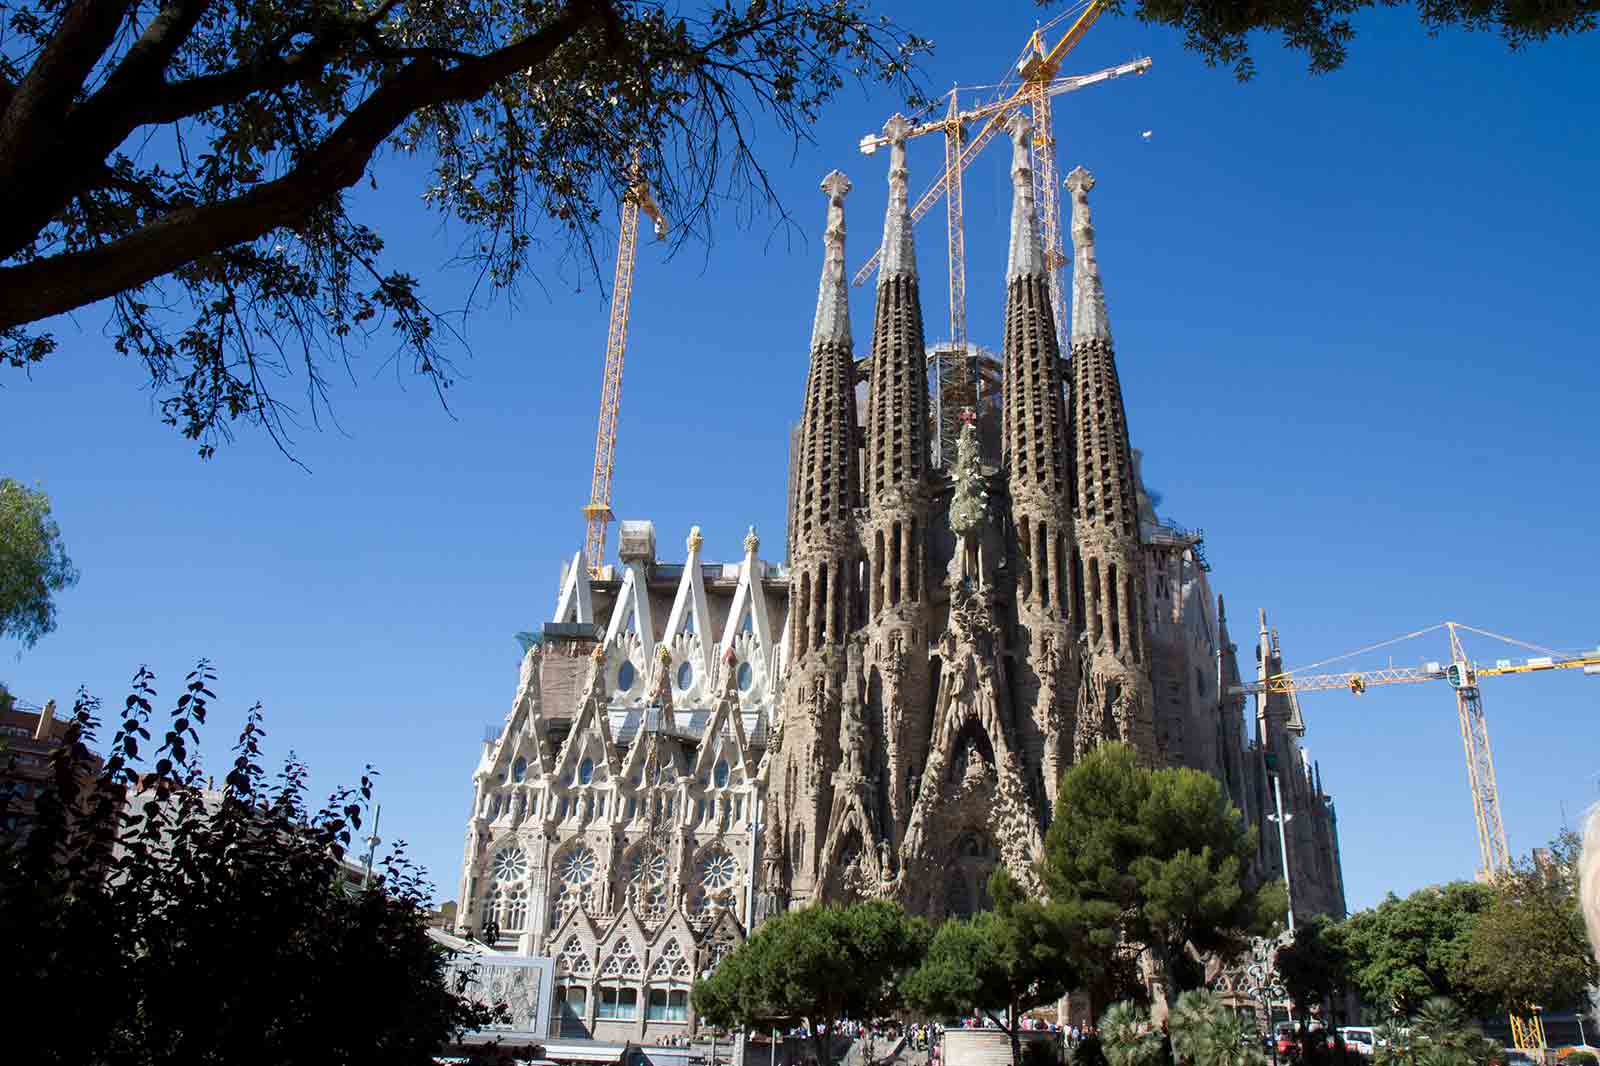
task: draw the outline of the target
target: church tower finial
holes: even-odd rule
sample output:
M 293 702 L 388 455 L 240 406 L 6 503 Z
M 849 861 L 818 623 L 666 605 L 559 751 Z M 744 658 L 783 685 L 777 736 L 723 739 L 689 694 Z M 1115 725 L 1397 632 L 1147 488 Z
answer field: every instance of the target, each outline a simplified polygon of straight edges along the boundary
M 1038 230 L 1037 211 L 1033 186 L 1029 141 L 1033 128 L 1032 121 L 1018 111 L 1006 124 L 1013 143 L 1013 158 L 1011 172 L 1014 188 L 1007 278 L 1008 282 L 1022 276 L 1033 275 L 1044 276 L 1047 272 Z
M 824 242 L 825 255 L 812 336 L 812 349 L 829 342 L 848 346 L 851 342 L 847 283 L 845 275 L 844 243 L 845 239 L 844 199 L 853 186 L 842 172 L 836 170 L 829 173 L 820 185 L 829 202 Z
M 890 118 L 883 128 L 890 145 L 889 201 L 885 219 L 878 282 L 880 287 L 892 276 L 916 277 L 917 273 L 908 191 L 909 174 L 906 156 L 906 138 L 911 125 L 905 117 L 897 113 Z
M 1096 184 L 1093 175 L 1080 165 L 1068 174 L 1065 183 L 1071 197 L 1071 234 L 1075 249 L 1074 289 L 1071 334 L 1072 342 L 1095 339 L 1110 340 L 1111 334 L 1094 242 L 1094 234 L 1087 194 Z

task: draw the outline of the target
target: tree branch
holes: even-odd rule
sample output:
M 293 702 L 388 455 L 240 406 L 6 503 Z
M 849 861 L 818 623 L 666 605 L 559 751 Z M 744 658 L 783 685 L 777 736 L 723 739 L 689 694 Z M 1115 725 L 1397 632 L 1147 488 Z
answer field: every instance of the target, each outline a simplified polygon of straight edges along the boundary
M 417 110 L 432 105 L 476 99 L 503 77 L 544 64 L 564 44 L 597 17 L 607 0 L 588 0 L 567 10 L 529 37 L 448 71 L 428 58 L 414 60 L 365 100 L 288 174 L 226 201 L 177 209 L 130 235 L 89 251 L 58 255 L 0 270 L 0 330 L 64 313 L 147 283 L 193 261 L 299 221 L 317 206 L 357 182 L 377 148 Z
M 28 173 L 40 156 L 58 143 L 62 121 L 87 78 L 116 37 L 133 0 L 79 0 L 67 9 L 44 49 L 10 97 L 0 117 L 0 188 Z

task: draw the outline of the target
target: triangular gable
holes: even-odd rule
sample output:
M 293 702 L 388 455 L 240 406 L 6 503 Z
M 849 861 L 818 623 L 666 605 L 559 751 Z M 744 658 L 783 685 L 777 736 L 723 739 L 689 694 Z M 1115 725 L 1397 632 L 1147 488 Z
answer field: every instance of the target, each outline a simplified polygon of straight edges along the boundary
M 602 965 L 603 970 L 607 959 L 624 943 L 631 945 L 633 956 L 642 962 L 647 941 L 646 931 L 635 912 L 630 907 L 622 906 L 619 913 L 613 920 L 600 938 Z
M 622 634 L 632 631 L 637 633 L 644 660 L 649 661 L 655 640 L 646 579 L 640 562 L 629 562 L 627 566 L 607 630 L 605 641 L 607 646 L 613 645 Z
M 731 682 L 738 661 L 731 650 L 723 663 L 723 673 L 729 680 L 703 732 L 693 773 L 697 777 L 706 777 L 720 758 L 726 758 L 730 769 L 729 784 L 734 784 L 736 771 L 741 778 L 745 771 L 748 748 L 736 684 Z
M 550 953 L 555 959 L 555 968 L 557 975 L 592 976 L 596 968 L 593 946 L 597 939 L 593 922 L 580 907 L 569 912 L 549 937 Z
M 746 551 L 732 605 L 717 652 L 720 661 L 733 646 L 748 620 L 755 640 L 766 660 L 767 672 L 771 673 L 774 667 L 773 656 L 776 649 L 772 637 L 763 583 L 760 575 L 761 565 L 756 555 L 760 543 L 752 526 L 745 539 Z
M 593 622 L 592 593 L 588 578 L 588 566 L 584 551 L 580 548 L 566 570 L 555 614 L 551 621 L 558 623 L 580 623 L 589 624 Z
M 692 528 L 687 544 L 688 555 L 662 639 L 671 644 L 680 634 L 696 638 L 699 671 L 709 674 L 712 664 L 708 627 L 710 620 L 699 555 L 703 540 L 698 526 Z
M 666 921 L 656 930 L 653 941 L 649 941 L 650 955 L 653 960 L 668 939 L 679 938 L 688 949 L 691 961 L 693 957 L 693 949 L 698 939 L 693 927 L 684 913 L 681 902 L 669 912 Z
M 774 664 L 774 683 L 772 687 L 773 692 L 777 692 L 781 686 L 781 679 L 786 675 L 787 671 L 790 642 L 792 638 L 792 611 L 786 611 L 783 631 L 776 652 L 772 657 Z M 794 603 L 794 598 L 791 593 L 790 602 Z
M 618 771 L 619 762 L 610 729 L 604 678 L 604 658 L 602 653 L 594 657 L 590 681 L 578 713 L 564 742 L 555 769 L 564 774 L 574 770 L 581 752 L 588 751 L 598 764 L 602 762 L 613 775 Z
M 694 956 L 693 938 L 683 933 L 659 939 L 656 947 L 650 952 L 648 974 L 651 983 L 678 982 L 687 984 L 693 980 L 694 974 L 693 960 Z
M 624 935 L 613 942 L 603 954 L 598 976 L 602 978 L 612 978 L 624 980 L 638 979 L 643 973 L 642 934 L 636 940 Z

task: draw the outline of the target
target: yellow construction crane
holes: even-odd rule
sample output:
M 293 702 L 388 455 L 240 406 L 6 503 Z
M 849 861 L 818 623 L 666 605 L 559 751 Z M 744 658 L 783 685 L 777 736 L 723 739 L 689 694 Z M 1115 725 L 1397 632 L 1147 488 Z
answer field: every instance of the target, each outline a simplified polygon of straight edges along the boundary
M 1360 696 L 1372 687 L 1441 680 L 1450 684 L 1455 694 L 1480 851 L 1480 877 L 1490 880 L 1510 871 L 1511 859 L 1501 815 L 1494 767 L 1479 686 L 1482 678 L 1581 668 L 1586 674 L 1600 675 L 1600 650 L 1571 656 L 1457 622 L 1448 621 L 1349 654 L 1358 654 L 1442 629 L 1449 631 L 1450 662 L 1431 662 L 1419 667 L 1388 667 L 1370 670 L 1312 674 L 1295 671 L 1271 676 L 1262 681 L 1243 684 L 1231 690 L 1236 694 L 1294 693 L 1343 689 Z M 1463 630 L 1547 654 L 1522 660 L 1498 659 L 1493 666 L 1482 666 L 1467 657 L 1459 637 Z
M 1349 654 L 1355 655 L 1441 629 L 1449 632 L 1450 662 L 1430 662 L 1418 667 L 1387 667 L 1372 670 L 1309 674 L 1299 671 L 1281 673 L 1233 688 L 1233 694 L 1295 693 L 1344 689 L 1358 696 L 1376 686 L 1443 680 L 1454 689 L 1480 851 L 1479 878 L 1490 881 L 1511 872 L 1511 859 L 1501 813 L 1494 767 L 1479 685 L 1482 678 L 1537 673 L 1551 670 L 1580 669 L 1589 676 L 1600 676 L 1600 649 L 1575 655 L 1567 655 L 1450 620 Z M 1499 659 L 1491 666 L 1481 666 L 1467 656 L 1459 636 L 1463 630 L 1547 654 L 1521 660 Z M 1509 1015 L 1514 1046 L 1542 1050 L 1546 1041 L 1538 1006 L 1527 1016 Z
M 654 201 L 649 186 L 638 176 L 623 198 L 618 255 L 616 264 L 606 349 L 590 502 L 581 509 L 587 520 L 586 557 L 592 576 L 598 576 L 604 561 L 607 527 L 615 516 L 610 506 L 623 368 L 636 257 L 637 233 L 641 210 L 652 219 L 656 239 L 665 238 L 668 224 Z
M 964 347 L 966 334 L 962 173 L 990 141 L 1003 130 L 1011 114 L 1027 105 L 1034 119 L 1033 167 L 1042 233 L 1052 277 L 1051 291 L 1059 334 L 1065 335 L 1065 304 L 1057 273 L 1065 258 L 1060 245 L 1061 230 L 1050 100 L 1055 96 L 1127 74 L 1143 74 L 1153 63 L 1148 57 L 1086 75 L 1058 77 L 1061 62 L 1105 9 L 1104 0 L 1093 0 L 1054 47 L 1045 52 L 1042 35 L 1054 22 L 1033 32 L 1017 69 L 1024 82 L 1003 98 L 965 111 L 958 109 L 958 89 L 952 89 L 944 117 L 911 127 L 908 138 L 941 131 L 945 136 L 945 170 L 912 207 L 912 222 L 920 220 L 942 196 L 946 199 L 949 246 L 951 342 Z M 877 268 L 880 252 L 876 251 L 853 276 L 853 284 L 861 286 Z M 869 155 L 888 142 L 881 135 L 869 134 L 860 141 L 861 152 Z M 978 133 L 963 144 L 962 132 L 967 123 L 986 119 Z

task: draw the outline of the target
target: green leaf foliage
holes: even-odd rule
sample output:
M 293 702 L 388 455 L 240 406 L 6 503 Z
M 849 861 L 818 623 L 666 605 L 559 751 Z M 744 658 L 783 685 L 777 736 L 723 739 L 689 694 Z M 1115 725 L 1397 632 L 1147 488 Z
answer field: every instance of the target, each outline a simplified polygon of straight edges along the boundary
M 929 944 L 928 926 L 922 919 L 908 916 L 898 904 L 879 899 L 842 906 L 815 905 L 785 912 L 763 922 L 747 941 L 724 958 L 709 977 L 696 981 L 691 994 L 697 1014 L 710 1024 L 728 1027 L 803 1020 L 816 1031 L 818 1063 L 828 1063 L 833 1031 L 839 1018 L 873 1019 L 889 1014 L 901 1005 L 899 981 L 921 959 Z
M 1447 997 L 1435 996 L 1421 1002 L 1406 1026 L 1387 1025 L 1375 1031 L 1379 1044 L 1374 1053 L 1374 1066 L 1480 1066 L 1495 1056 L 1503 1060 L 1498 1045 L 1486 1038 L 1455 1001 Z
M 75 584 L 80 575 L 66 554 L 58 525 L 52 517 L 49 497 L 41 490 L 29 488 L 10 478 L 0 478 L 0 639 L 13 638 L 30 648 L 43 636 L 54 630 L 57 621 L 53 595 Z
M 1347 961 L 1339 946 L 1337 938 L 1330 933 L 1334 923 L 1324 915 L 1318 915 L 1298 924 L 1293 942 L 1279 950 L 1276 957 L 1277 972 L 1302 1018 L 1307 1017 L 1311 1007 L 1333 998 L 1346 984 Z
M 138 361 L 160 416 L 209 454 L 241 424 L 262 427 L 281 442 L 286 429 L 319 421 L 330 375 L 346 375 L 367 349 L 443 393 L 463 337 L 459 313 L 440 308 L 419 279 L 446 263 L 468 270 L 467 314 L 529 282 L 571 290 L 612 277 L 617 211 L 643 177 L 670 226 L 670 241 L 708 240 L 722 209 L 734 203 L 745 218 L 776 205 L 764 160 L 809 137 L 822 108 L 850 82 L 887 83 L 916 99 L 909 66 L 926 45 L 870 11 L 863 0 L 697 0 L 668 6 L 648 0 L 357 0 L 332 4 L 288 0 L 97 0 L 90 11 L 59 0 L 0 0 L 0 202 L 0 364 L 23 369 L 54 356 L 53 318 L 98 303 L 115 350 Z M 435 215 L 448 245 L 404 240 L 396 251 L 374 200 L 353 190 L 391 185 Z M 304 394 L 295 412 L 280 391 Z
M 1290 49 L 1305 53 L 1313 73 L 1325 73 L 1342 67 L 1355 32 L 1351 17 L 1378 6 L 1397 6 L 1399 0 L 1267 0 L 1246 5 L 1224 0 L 1138 0 L 1132 11 L 1140 21 L 1182 30 L 1186 47 L 1198 53 L 1209 65 L 1230 66 L 1239 80 L 1248 80 L 1256 71 L 1249 44 L 1252 32 L 1276 35 Z M 1419 21 L 1430 36 L 1450 27 L 1497 34 L 1514 52 L 1550 38 L 1594 30 L 1600 12 L 1591 0 L 1555 0 L 1532 4 L 1519 0 L 1421 0 L 1417 5 Z M 1114 0 L 1110 10 L 1121 11 L 1126 6 L 1119 0 Z
M 1363 1001 L 1381 1010 L 1409 1014 L 1431 997 L 1447 996 L 1465 1004 L 1475 1014 L 1493 1009 L 1476 991 L 1465 969 L 1473 923 L 1494 902 L 1494 890 L 1482 883 L 1454 882 L 1441 886 L 1424 888 L 1403 899 L 1390 895 L 1375 908 L 1356 913 L 1327 931 L 1334 950 L 1341 954 L 1350 985 Z
M 1462 973 L 1481 997 L 1501 1010 L 1522 1013 L 1536 1003 L 1548 1010 L 1582 1004 L 1586 988 L 1600 980 L 1600 973 L 1588 942 L 1577 889 L 1577 862 L 1582 841 L 1574 834 L 1565 832 L 1536 860 L 1531 856 L 1519 861 L 1511 872 L 1496 880 L 1492 903 L 1478 915 L 1471 931 Z
M 373 791 L 370 771 L 356 788 L 339 789 L 314 811 L 307 801 L 305 767 L 291 759 L 270 784 L 260 763 L 260 708 L 251 709 L 219 791 L 206 789 L 197 758 L 198 732 L 211 707 L 213 675 L 204 662 L 190 676 L 164 727 L 152 722 L 153 675 L 141 669 L 117 717 L 103 766 L 96 772 L 89 750 L 99 727 L 100 703 L 84 694 L 78 698 L 65 743 L 53 756 L 52 783 L 37 799 L 30 831 L 21 843 L 0 845 L 0 986 L 26 993 L 48 1009 L 27 1025 L 28 1063 L 82 1066 L 167 1066 L 238 1063 L 307 1064 L 374 1062 L 430 1066 L 445 1044 L 497 1017 L 460 996 L 446 981 L 448 958 L 425 934 L 427 885 L 400 850 L 381 860 L 365 888 L 343 862 L 364 820 Z
M 1014 1061 L 1022 1061 L 1016 1019 L 1024 1011 L 1059 999 L 1082 980 L 1076 957 L 1082 952 L 1081 935 L 1062 909 L 1027 897 L 1003 865 L 992 873 L 988 890 L 995 909 L 944 922 L 936 931 L 923 962 L 904 979 L 902 992 L 911 1007 L 935 1016 L 987 1011 L 1010 1034 Z
M 1246 872 L 1255 850 L 1254 836 L 1211 775 L 1184 768 L 1152 770 L 1139 764 L 1133 749 L 1121 744 L 1103 744 L 1063 774 L 1040 868 L 1049 897 L 1082 932 L 1083 940 L 1106 957 L 1121 942 L 1150 946 L 1164 966 L 1175 989 L 1199 988 L 1204 978 L 1192 952 L 1235 954 L 1251 935 L 1269 930 L 1282 910 L 1282 890 L 1251 882 Z

